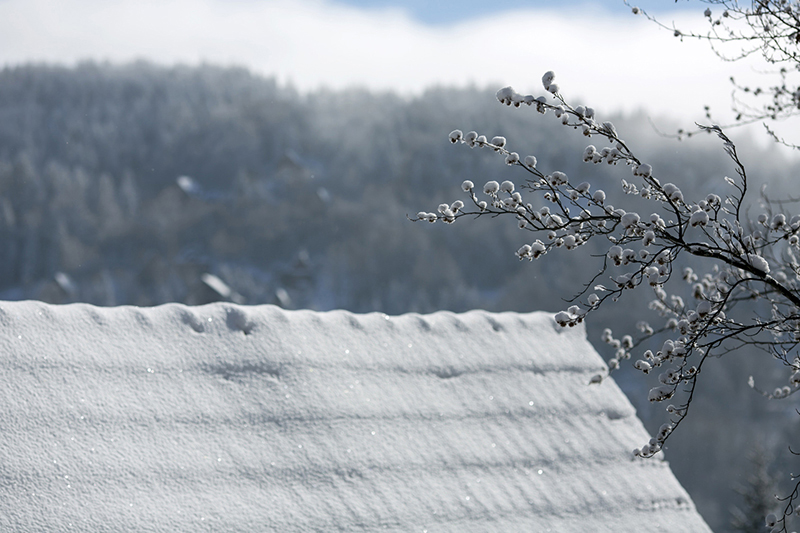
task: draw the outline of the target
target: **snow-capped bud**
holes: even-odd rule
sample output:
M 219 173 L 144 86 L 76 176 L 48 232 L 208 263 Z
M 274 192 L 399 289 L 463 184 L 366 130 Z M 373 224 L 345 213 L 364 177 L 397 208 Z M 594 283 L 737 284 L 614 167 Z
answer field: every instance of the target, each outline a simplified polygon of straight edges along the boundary
M 679 202 L 683 200 L 683 195 L 679 188 L 675 185 L 671 183 L 666 183 L 663 187 L 664 192 L 668 199 L 674 202 Z
M 597 295 L 593 293 L 588 296 L 587 300 L 588 304 L 592 306 L 596 306 L 600 301 L 600 299 Z
M 488 182 L 484 185 L 484 194 L 492 196 L 496 195 L 499 190 L 500 186 L 497 181 L 492 180 Z
M 498 148 L 502 148 L 505 146 L 506 142 L 506 138 L 501 136 L 496 136 L 492 138 L 491 144 Z
M 636 253 L 634 250 L 630 249 L 624 249 L 623 252 L 622 256 L 623 264 L 628 264 L 635 261 L 636 257 Z
M 524 163 L 526 167 L 531 168 L 535 168 L 537 163 L 536 157 L 532 156 L 533 155 L 529 155 L 525 157 Z
M 630 273 L 622 274 L 613 279 L 616 284 L 620 288 L 633 288 L 634 286 Z
M 483 201 L 479 201 L 481 202 L 478 202 L 478 206 L 481 211 L 485 211 L 486 210 L 488 206 L 487 202 Z
M 558 171 L 554 171 L 549 177 L 548 181 L 551 185 L 556 186 L 562 185 L 566 184 L 568 180 L 566 175 L 562 172 Z
M 696 211 L 691 215 L 690 220 L 690 225 L 694 227 L 701 226 L 706 226 L 709 222 L 709 217 L 707 212 L 700 210 L 702 211 Z
M 633 174 L 639 176 L 645 177 L 646 178 L 651 177 L 652 173 L 652 169 L 651 165 L 647 164 L 641 164 L 633 167 Z
M 461 209 L 462 209 L 464 205 L 463 201 L 459 200 L 457 200 L 453 202 L 453 203 L 450 207 L 452 211 L 457 212 Z
M 478 147 L 482 147 L 486 145 L 488 143 L 487 139 L 485 135 L 480 135 L 476 138 L 475 143 Z
M 559 92 L 560 87 L 555 83 L 551 83 L 547 90 L 553 94 L 555 94 Z
M 583 154 L 583 161 L 587 162 L 592 160 L 592 158 L 597 151 L 595 146 L 594 145 L 591 145 L 587 146 Z
M 548 71 L 543 75 L 542 79 L 542 83 L 545 89 L 545 90 L 549 90 L 550 85 L 551 85 L 555 78 L 555 73 L 552 71 Z
M 501 183 L 500 186 L 499 190 L 502 192 L 512 193 L 514 191 L 515 187 L 514 183 L 510 181 L 506 180 Z
M 569 313 L 565 312 L 566 311 L 561 311 L 555 315 L 554 319 L 559 325 L 563 327 L 568 325 L 572 322 L 572 318 Z
M 623 249 L 619 246 L 616 245 L 611 247 L 607 253 L 608 258 L 612 260 L 617 267 L 622 264 L 622 259 Z
M 543 115 L 547 113 L 546 101 L 546 97 L 542 96 L 538 96 L 534 101 L 536 105 L 536 111 L 541 114 L 543 114 Z
M 469 192 L 473 190 L 474 188 L 474 184 L 473 182 L 469 180 L 465 180 L 464 182 L 463 180 L 461 187 L 464 192 Z
M 663 354 L 667 355 L 671 354 L 674 350 L 674 343 L 672 340 L 668 339 L 663 343 L 661 351 Z
M 710 302 L 706 300 L 702 300 L 698 305 L 696 311 L 699 316 L 703 317 L 711 313 L 712 309 L 712 306 Z
M 508 86 L 510 87 L 505 87 L 501 89 L 496 92 L 496 97 L 501 104 L 510 105 L 513 99 L 515 92 L 512 87 Z
M 594 192 L 592 199 L 595 203 L 602 205 L 604 202 L 606 198 L 605 192 L 599 189 Z
M 662 386 L 651 388 L 648 395 L 648 400 L 652 402 L 658 402 L 663 401 L 672 397 L 674 390 L 672 386 L 666 385 L 662 385 Z
M 627 229 L 636 226 L 640 220 L 640 216 L 636 213 L 625 213 L 621 218 L 621 224 L 623 228 Z
M 519 155 L 515 152 L 510 152 L 506 157 L 505 163 L 508 165 L 513 165 L 519 163 Z
M 768 215 L 764 213 L 760 213 L 757 218 L 758 223 L 762 224 L 762 225 L 766 224 L 766 223 L 768 219 Z
M 769 527 L 774 527 L 777 523 L 777 518 L 775 514 L 769 513 L 766 517 L 765 522 L 766 520 L 766 526 Z
M 771 224 L 771 229 L 775 230 L 784 227 L 786 224 L 786 218 L 784 214 L 776 214 L 773 218 Z
M 537 239 L 536 241 L 531 244 L 531 254 L 534 259 L 546 253 L 546 247 L 543 242 Z
M 621 341 L 622 347 L 628 350 L 632 348 L 633 348 L 633 341 L 631 336 L 630 335 L 626 335 L 622 337 Z
M 464 141 L 468 146 L 473 147 L 474 147 L 476 141 L 478 137 L 478 136 L 477 132 L 473 131 L 469 131 L 464 137 Z
M 453 130 L 449 135 L 450 142 L 454 144 L 463 139 L 463 134 L 461 130 L 455 129 L 457 130 Z

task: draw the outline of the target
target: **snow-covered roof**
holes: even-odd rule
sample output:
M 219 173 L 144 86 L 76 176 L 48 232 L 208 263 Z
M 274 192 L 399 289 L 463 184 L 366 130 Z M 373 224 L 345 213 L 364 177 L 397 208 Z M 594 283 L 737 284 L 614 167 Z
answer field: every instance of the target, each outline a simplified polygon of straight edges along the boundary
M 52 306 L 37 302 L 0 303 L 0 531 L 359 531 L 710 531 L 664 461 L 633 458 L 632 450 L 649 439 L 630 404 L 612 380 L 589 386 L 590 378 L 605 366 L 579 328 L 560 329 L 549 314 L 442 313 L 395 316 L 343 312 L 285 311 L 273 306 L 245 307 L 233 305 L 98 308 L 87 305 Z

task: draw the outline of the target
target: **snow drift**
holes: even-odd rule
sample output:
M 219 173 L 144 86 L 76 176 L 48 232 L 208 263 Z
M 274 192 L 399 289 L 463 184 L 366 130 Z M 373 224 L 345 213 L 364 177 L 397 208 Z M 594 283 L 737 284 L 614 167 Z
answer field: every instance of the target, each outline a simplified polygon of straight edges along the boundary
M 548 314 L 437 313 L 430 315 L 357 315 L 346 312 L 285 311 L 273 306 L 246 307 L 231 305 L 97 308 L 87 305 L 52 306 L 37 302 L 0 303 L 0 529 L 4 531 L 343 531 L 366 530 L 426 531 L 710 531 L 664 461 L 635 459 L 631 451 L 649 439 L 630 404 L 611 379 L 589 386 L 590 378 L 605 366 L 579 328 L 561 329 Z

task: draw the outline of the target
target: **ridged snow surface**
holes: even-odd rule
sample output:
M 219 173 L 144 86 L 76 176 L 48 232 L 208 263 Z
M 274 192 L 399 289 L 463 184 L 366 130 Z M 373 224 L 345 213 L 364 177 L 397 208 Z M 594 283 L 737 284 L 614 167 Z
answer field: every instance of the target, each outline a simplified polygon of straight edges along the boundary
M 285 311 L 273 306 L 245 307 L 230 305 L 98 308 L 86 305 L 52 306 L 37 302 L 0 303 L 0 531 L 416 531 L 445 532 L 598 531 L 710 531 L 664 461 L 633 458 L 632 450 L 649 439 L 629 402 L 611 379 L 591 386 L 588 381 L 605 366 L 579 328 L 560 329 L 549 314 L 436 313 L 431 315 L 357 315 L 346 312 Z

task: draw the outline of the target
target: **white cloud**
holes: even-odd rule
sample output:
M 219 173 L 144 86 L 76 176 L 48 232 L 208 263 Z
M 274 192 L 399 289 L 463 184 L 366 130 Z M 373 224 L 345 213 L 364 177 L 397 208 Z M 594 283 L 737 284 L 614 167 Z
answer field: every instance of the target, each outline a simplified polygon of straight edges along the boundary
M 540 93 L 540 76 L 546 69 L 556 70 L 563 93 L 580 97 L 599 110 L 629 109 L 646 106 L 654 114 L 668 114 L 694 120 L 702 118 L 702 105 L 711 102 L 721 111 L 728 109 L 729 76 L 733 67 L 718 60 L 704 43 L 680 41 L 640 17 L 584 14 L 578 15 L 554 12 L 519 11 L 447 26 L 425 26 L 396 10 L 363 11 L 320 0 L 6 0 L 0 3 L 0 65 L 33 61 L 72 63 L 87 58 L 117 61 L 145 58 L 165 64 L 206 62 L 243 65 L 304 90 L 325 86 L 340 88 L 356 85 L 416 94 L 429 85 L 512 85 L 519 91 Z M 670 19 L 702 18 L 695 11 L 670 15 Z

